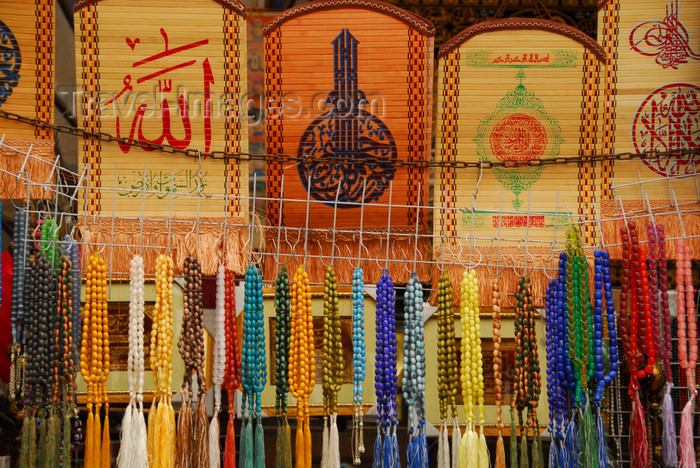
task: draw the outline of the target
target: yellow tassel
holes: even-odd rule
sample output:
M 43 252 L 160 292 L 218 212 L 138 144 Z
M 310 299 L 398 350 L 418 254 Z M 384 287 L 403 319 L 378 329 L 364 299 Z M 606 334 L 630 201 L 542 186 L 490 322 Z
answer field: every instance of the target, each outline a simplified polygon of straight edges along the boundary
M 295 442 L 296 458 L 296 466 L 301 468 L 305 466 L 305 462 L 304 460 L 305 456 L 304 435 L 304 431 L 303 414 L 300 406 L 298 406 L 297 417 L 297 426 Z
M 158 406 L 158 410 L 156 426 L 158 439 L 156 444 L 157 458 L 152 468 L 171 468 L 175 465 L 177 444 L 175 430 L 175 419 L 174 410 L 171 404 L 161 401 Z
M 102 435 L 100 415 L 101 404 L 98 404 L 95 409 L 95 414 L 93 428 L 93 433 L 92 446 L 91 450 L 92 454 L 91 466 L 94 468 L 100 468 L 101 446 L 101 439 Z
M 92 404 L 88 403 L 87 407 L 88 411 L 88 415 L 86 432 L 85 447 L 85 452 L 84 456 L 85 460 L 85 468 L 94 468 L 93 464 L 92 451 L 92 444 L 93 434 L 94 420 Z
M 155 430 L 157 407 L 157 398 L 154 398 L 150 409 L 148 417 L 147 438 L 147 449 L 149 464 L 150 467 L 154 462 L 155 452 L 154 454 L 155 442 L 155 436 L 156 432 Z
M 111 468 L 111 444 L 109 428 L 109 406 L 107 403 L 105 406 L 105 418 L 103 428 L 101 447 L 101 459 L 100 468 Z
M 305 415 L 304 435 L 305 457 L 305 468 L 311 468 L 312 464 L 311 462 L 312 458 L 312 447 L 311 438 L 310 425 L 308 419 L 308 415 Z

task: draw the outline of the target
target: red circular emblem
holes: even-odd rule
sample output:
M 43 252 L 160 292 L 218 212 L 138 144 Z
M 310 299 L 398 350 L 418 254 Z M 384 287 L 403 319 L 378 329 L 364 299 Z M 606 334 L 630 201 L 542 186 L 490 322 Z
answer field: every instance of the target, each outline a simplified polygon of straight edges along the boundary
M 545 152 L 547 144 L 547 136 L 545 128 L 536 118 L 525 114 L 512 114 L 496 124 L 491 132 L 490 143 L 492 153 L 500 160 L 512 160 L 525 161 L 541 157 Z
M 648 152 L 665 152 L 673 150 L 687 150 L 700 151 L 700 87 L 685 83 L 674 83 L 659 88 L 651 93 L 640 106 L 635 116 L 632 127 L 632 138 L 635 151 L 639 153 Z M 687 155 L 681 156 L 659 156 L 647 157 L 642 160 L 651 170 L 664 177 L 696 173 L 697 169 L 695 161 L 699 155 Z

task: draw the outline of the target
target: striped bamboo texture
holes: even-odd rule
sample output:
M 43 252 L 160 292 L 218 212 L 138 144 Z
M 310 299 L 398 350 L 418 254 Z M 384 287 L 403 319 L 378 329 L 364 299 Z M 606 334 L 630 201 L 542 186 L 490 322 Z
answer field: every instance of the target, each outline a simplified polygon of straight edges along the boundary
M 3 54 L 2 90 L 0 90 L 0 109 L 27 117 L 53 123 L 54 95 L 54 2 L 47 0 L 9 0 L 0 2 L 0 20 L 4 25 L 0 31 Z M 34 184 L 52 183 L 55 178 L 50 176 L 55 157 L 53 149 L 53 131 L 3 119 L 0 123 L 0 136 L 5 135 L 4 144 L 25 153 L 31 149 L 31 156 L 24 165 L 25 175 Z M 0 167 L 17 174 L 25 159 L 25 155 L 6 149 L 0 149 Z M 16 188 L 13 180 L 12 186 L 0 195 L 0 199 L 23 199 L 27 197 L 27 189 L 23 182 L 17 181 Z M 30 188 L 29 198 L 46 198 L 51 196 L 51 192 L 34 186 Z M 15 71 L 19 76 L 15 83 Z M 15 50 L 16 46 L 20 50 L 18 55 Z

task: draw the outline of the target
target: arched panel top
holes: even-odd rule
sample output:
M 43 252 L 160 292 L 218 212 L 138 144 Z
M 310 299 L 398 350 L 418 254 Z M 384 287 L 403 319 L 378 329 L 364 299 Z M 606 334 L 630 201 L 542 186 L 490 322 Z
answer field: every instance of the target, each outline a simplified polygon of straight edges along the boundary
M 412 28 L 429 37 L 433 37 L 435 33 L 435 29 L 433 24 L 421 17 L 385 2 L 374 0 L 320 0 L 303 4 L 285 11 L 269 23 L 264 29 L 264 34 L 266 35 L 280 27 L 285 22 L 297 17 L 318 11 L 323 10 L 347 8 L 353 8 L 371 10 L 394 17 Z
M 480 23 L 466 29 L 445 43 L 439 50 L 438 58 L 444 57 L 470 39 L 477 35 L 490 32 L 514 30 L 536 30 L 552 32 L 569 38 L 579 43 L 588 49 L 602 62 L 606 62 L 606 57 L 603 47 L 595 40 L 581 31 L 568 25 L 561 23 L 547 20 L 526 18 L 509 18 L 507 19 L 493 20 Z
M 240 16 L 247 17 L 247 9 L 241 1 L 237 0 L 212 0 L 227 8 L 237 12 Z M 95 4 L 102 0 L 76 0 L 74 8 L 74 13 L 78 12 L 81 9 L 91 4 Z

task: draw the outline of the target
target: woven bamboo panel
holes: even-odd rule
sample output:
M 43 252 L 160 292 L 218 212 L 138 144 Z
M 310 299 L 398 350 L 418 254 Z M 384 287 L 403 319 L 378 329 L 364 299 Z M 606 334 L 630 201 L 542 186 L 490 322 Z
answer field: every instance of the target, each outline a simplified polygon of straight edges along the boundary
M 75 15 L 78 84 L 85 91 L 79 102 L 79 123 L 84 129 L 161 144 L 170 144 L 182 150 L 247 152 L 247 125 L 240 113 L 240 101 L 246 88 L 245 8 L 235 0 L 220 2 L 205 0 L 162 2 L 151 0 L 137 3 L 108 0 L 96 2 L 77 2 Z M 175 216 L 220 218 L 245 215 L 247 203 L 234 197 L 247 194 L 247 166 L 237 161 L 206 160 L 112 143 L 85 142 L 80 149 L 79 169 L 87 168 L 90 185 L 109 189 L 102 191 L 89 191 L 81 206 L 87 213 L 113 212 L 118 216 L 141 216 L 143 197 L 147 197 L 143 213 L 146 217 L 166 214 L 173 210 Z M 201 193 L 221 196 L 200 199 L 197 214 L 197 197 L 182 194 L 197 194 L 201 168 Z M 227 176 L 230 199 L 225 203 Z M 145 190 L 159 193 L 139 193 Z
M 245 8 L 235 0 L 223 2 L 200 0 L 163 3 L 153 0 L 135 3 L 114 0 L 77 2 L 75 15 L 78 85 L 84 90 L 79 103 L 79 125 L 86 130 L 201 151 L 247 152 L 247 123 L 240 107 L 246 88 Z M 197 158 L 110 142 L 84 140 L 80 148 L 79 171 L 86 169 L 87 189 L 78 207 L 84 214 L 167 220 L 173 218 L 218 220 L 240 223 L 247 212 L 247 201 L 237 198 L 248 194 L 248 163 L 235 160 Z M 181 223 L 173 225 L 171 245 L 181 244 L 192 229 Z M 200 241 L 196 255 L 204 256 L 204 250 L 214 247 L 215 242 Z M 204 274 L 214 274 L 216 267 L 215 261 L 203 265 Z M 115 259 L 129 259 L 128 252 L 109 253 Z M 111 265 L 114 271 L 128 271 L 124 264 Z M 241 247 L 236 240 L 227 245 L 228 249 Z M 93 238 L 109 238 L 111 233 L 99 236 Z
M 298 228 L 306 226 L 308 196 L 308 227 L 318 229 L 332 229 L 335 212 L 339 229 L 358 229 L 363 215 L 362 229 L 398 233 L 414 232 L 418 205 L 426 205 L 428 198 L 428 171 L 415 168 L 393 167 L 392 162 L 430 158 L 430 145 L 433 27 L 428 22 L 381 1 L 315 1 L 285 12 L 265 28 L 266 94 L 269 103 L 266 113 L 266 153 L 309 157 L 309 162 L 294 164 L 269 163 L 267 168 L 268 222 L 275 225 L 280 221 L 280 197 L 284 199 L 281 215 L 281 226 Z M 313 162 L 321 155 L 330 157 L 377 158 L 387 161 L 386 167 L 350 163 L 331 167 Z M 418 211 L 419 230 L 425 233 L 426 213 Z M 315 238 L 311 241 L 324 243 L 330 256 L 330 239 Z M 333 209 L 336 195 L 339 199 L 338 209 Z M 284 193 L 280 192 L 284 174 Z
M 443 161 L 493 161 L 513 159 L 522 161 L 595 154 L 599 150 L 598 131 L 598 85 L 604 51 L 597 43 L 577 30 L 556 23 L 539 20 L 514 19 L 482 23 L 466 30 L 442 47 L 439 58 L 438 121 L 436 140 L 436 158 Z M 592 182 L 599 169 L 588 163 L 532 167 L 471 170 L 444 168 L 436 172 L 434 234 L 457 237 L 464 246 L 468 235 L 495 240 L 475 240 L 479 253 L 465 249 L 461 256 L 465 262 L 471 253 L 472 263 L 497 263 L 496 239 L 524 239 L 520 242 L 500 242 L 501 249 L 516 248 L 513 259 L 501 259 L 501 264 L 541 267 L 549 255 L 549 248 L 537 247 L 536 241 L 565 241 L 565 228 L 554 226 L 566 222 L 567 210 L 573 217 L 588 216 L 600 194 Z M 436 245 L 436 256 L 460 257 L 458 247 L 443 253 L 440 245 Z M 524 252 L 526 236 L 530 244 L 528 259 Z M 595 232 L 589 232 L 588 243 L 595 242 Z M 474 190 L 478 181 L 478 193 L 474 202 Z
M 46 0 L 10 0 L 0 2 L 0 75 L 0 109 L 26 117 L 53 123 L 54 93 L 54 2 Z M 4 143 L 26 154 L 34 145 L 38 151 L 32 151 L 24 166 L 25 155 L 5 148 L 0 153 L 0 165 L 7 170 L 23 168 L 26 172 L 22 175 L 36 184 L 52 182 L 54 177 L 47 179 L 54 161 L 52 132 L 23 123 L 1 119 L 0 124 L 0 136 L 5 135 Z M 12 195 L 5 190 L 0 198 L 5 199 L 11 196 L 15 199 L 25 198 L 27 194 L 25 185 L 19 181 Z M 35 187 L 30 190 L 30 198 L 43 198 L 51 193 Z
M 609 59 L 602 85 L 606 98 L 604 119 L 603 146 L 606 153 L 665 151 L 676 149 L 700 150 L 700 3 L 689 0 L 648 1 L 610 0 L 601 4 L 598 31 Z M 679 201 L 698 199 L 694 179 L 675 180 L 671 183 L 648 183 L 620 188 L 613 192 L 613 187 L 697 172 L 700 168 L 700 155 L 696 154 L 677 159 L 652 157 L 642 161 L 615 163 L 603 175 L 600 186 L 605 198 L 609 200 L 616 196 L 624 201 L 626 210 L 646 210 L 645 198 L 649 198 L 652 206 L 664 213 L 673 201 L 672 190 Z M 682 236 L 681 224 L 666 216 L 661 222 L 675 227 L 666 233 L 668 237 Z M 621 210 L 611 200 L 606 207 L 612 214 Z M 697 229 L 697 223 L 684 227 Z M 615 232 L 615 226 L 609 226 L 611 233 Z

